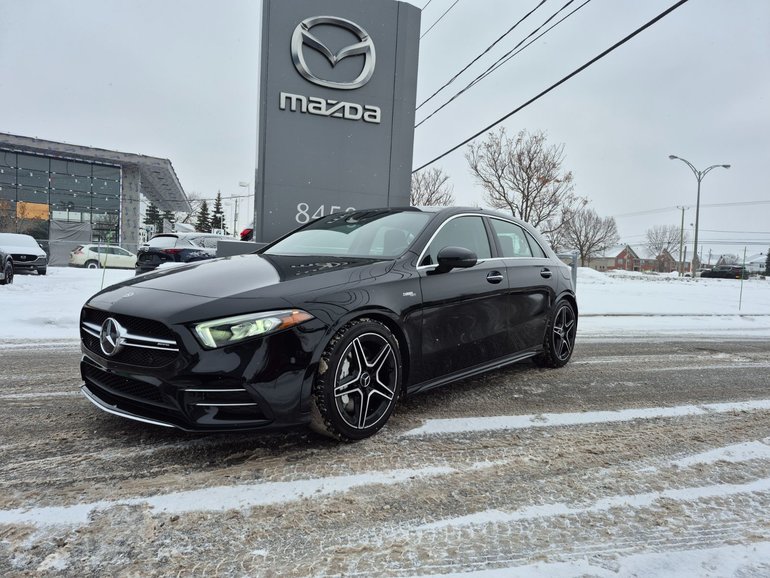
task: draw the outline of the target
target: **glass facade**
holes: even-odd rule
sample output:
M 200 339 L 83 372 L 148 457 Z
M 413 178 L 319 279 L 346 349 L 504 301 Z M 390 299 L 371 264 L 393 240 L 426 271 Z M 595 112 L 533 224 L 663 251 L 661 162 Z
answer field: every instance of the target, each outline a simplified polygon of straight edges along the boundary
M 121 167 L 5 151 L 0 149 L 0 231 L 30 234 L 39 239 L 48 239 L 50 220 L 71 222 L 92 223 L 93 241 L 117 242 L 119 238 L 121 175 Z

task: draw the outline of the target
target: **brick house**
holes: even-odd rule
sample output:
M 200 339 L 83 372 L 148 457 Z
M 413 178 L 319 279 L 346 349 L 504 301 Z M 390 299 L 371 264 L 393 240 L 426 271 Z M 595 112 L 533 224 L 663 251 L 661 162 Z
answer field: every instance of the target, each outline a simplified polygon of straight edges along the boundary
M 618 270 L 638 271 L 642 270 L 642 260 L 639 255 L 627 244 L 610 247 L 605 250 L 598 255 L 589 259 L 586 265 L 599 271 Z

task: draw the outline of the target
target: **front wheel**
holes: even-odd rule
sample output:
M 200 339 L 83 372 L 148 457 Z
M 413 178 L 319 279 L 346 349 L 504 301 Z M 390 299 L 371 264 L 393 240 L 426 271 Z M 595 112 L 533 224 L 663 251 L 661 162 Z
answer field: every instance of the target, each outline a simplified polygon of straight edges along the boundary
M 577 315 L 574 308 L 568 300 L 560 300 L 553 307 L 546 330 L 544 341 L 544 351 L 533 359 L 538 366 L 556 368 L 564 366 L 571 357 L 574 347 L 577 325 Z
M 385 424 L 392 413 L 400 393 L 402 378 L 401 359 L 397 341 L 389 329 L 381 323 L 368 319 L 361 319 L 350 322 L 335 335 L 322 355 L 313 390 L 311 427 L 316 431 L 342 441 L 360 440 L 375 434 Z
M 14 273 L 13 266 L 9 261 L 5 265 L 3 272 L 3 277 L 0 281 L 0 285 L 12 284 L 13 280 Z
M 43 268 L 38 268 L 37 271 L 38 275 L 46 275 L 47 273 L 47 267 L 41 267 Z

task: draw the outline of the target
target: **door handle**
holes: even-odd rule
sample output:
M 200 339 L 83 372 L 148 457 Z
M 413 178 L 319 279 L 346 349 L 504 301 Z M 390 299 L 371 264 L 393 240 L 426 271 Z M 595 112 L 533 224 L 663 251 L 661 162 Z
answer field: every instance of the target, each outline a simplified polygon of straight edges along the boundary
M 489 283 L 497 284 L 503 281 L 504 277 L 501 273 L 497 271 L 493 271 L 488 274 L 486 278 Z
M 552 276 L 552 272 L 547 268 L 543 268 L 540 272 L 541 277 L 545 278 L 549 278 Z

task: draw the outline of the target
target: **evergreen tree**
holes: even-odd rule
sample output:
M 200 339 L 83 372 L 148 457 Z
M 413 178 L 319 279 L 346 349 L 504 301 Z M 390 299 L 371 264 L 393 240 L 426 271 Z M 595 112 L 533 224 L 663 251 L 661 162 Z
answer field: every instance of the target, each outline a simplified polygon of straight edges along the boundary
M 175 221 L 175 216 L 173 212 L 168 210 L 166 210 L 166 212 L 165 210 L 160 218 L 161 226 L 162 228 L 163 224 L 163 221 L 167 221 L 173 224 Z
M 151 225 L 155 227 L 156 234 L 162 232 L 162 218 L 160 212 L 158 208 L 154 203 L 150 202 L 145 212 L 145 217 L 142 223 L 146 225 Z
M 211 223 L 207 201 L 204 200 L 202 203 L 198 212 L 197 220 L 195 226 L 196 232 L 211 232 Z
M 221 199 L 221 193 L 218 192 L 214 202 L 211 219 L 211 229 L 220 229 L 224 230 L 224 234 L 228 235 Z
M 770 277 L 770 248 L 768 248 L 766 260 L 766 267 L 765 274 Z

